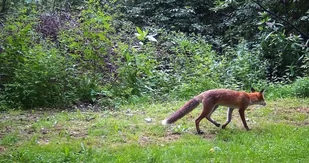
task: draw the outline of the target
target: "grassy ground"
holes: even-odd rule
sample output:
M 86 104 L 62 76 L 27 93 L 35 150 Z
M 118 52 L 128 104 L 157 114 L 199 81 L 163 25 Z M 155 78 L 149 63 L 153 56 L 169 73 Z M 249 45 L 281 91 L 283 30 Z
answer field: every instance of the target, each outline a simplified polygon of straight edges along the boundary
M 201 121 L 201 128 L 204 132 L 203 136 L 196 134 L 194 122 L 201 110 L 201 106 L 171 126 L 162 126 L 161 121 L 185 102 L 174 102 L 163 104 L 153 104 L 137 106 L 124 106 L 118 111 L 102 111 L 98 112 L 77 110 L 73 111 L 13 111 L 1 113 L 0 118 L 0 162 L 129 162 L 308 162 L 309 132 L 309 121 L 308 117 L 309 109 L 309 99 L 282 99 L 275 101 L 269 101 L 266 107 L 251 106 L 246 112 L 248 124 L 252 130 L 246 131 L 243 126 L 237 111 L 233 112 L 233 120 L 225 130 L 216 127 L 206 120 Z M 214 113 L 213 118 L 217 121 L 223 123 L 226 117 L 226 108 L 221 107 Z

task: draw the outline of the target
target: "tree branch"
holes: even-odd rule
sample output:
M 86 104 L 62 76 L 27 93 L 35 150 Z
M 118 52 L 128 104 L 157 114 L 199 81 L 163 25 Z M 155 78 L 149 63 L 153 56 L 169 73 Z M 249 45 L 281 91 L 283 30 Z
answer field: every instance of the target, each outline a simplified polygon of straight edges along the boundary
M 309 39 L 309 36 L 304 33 L 294 25 L 288 21 L 281 17 L 275 14 L 274 12 L 270 11 L 263 6 L 261 5 L 259 1 L 254 1 L 258 6 L 268 13 L 272 15 L 286 23 L 292 27 L 298 32 L 299 32 L 301 36 L 307 40 Z

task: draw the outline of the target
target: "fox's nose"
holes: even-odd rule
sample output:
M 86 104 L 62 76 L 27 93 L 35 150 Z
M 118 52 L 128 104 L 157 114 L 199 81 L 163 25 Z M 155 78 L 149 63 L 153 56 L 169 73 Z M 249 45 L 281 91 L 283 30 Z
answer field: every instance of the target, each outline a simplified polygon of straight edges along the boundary
M 266 102 L 264 101 L 260 103 L 262 104 L 260 105 L 266 106 Z

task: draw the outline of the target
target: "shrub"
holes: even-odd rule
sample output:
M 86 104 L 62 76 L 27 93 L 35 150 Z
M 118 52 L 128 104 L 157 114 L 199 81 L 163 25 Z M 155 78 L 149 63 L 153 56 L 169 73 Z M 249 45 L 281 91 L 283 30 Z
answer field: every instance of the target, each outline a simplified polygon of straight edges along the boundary
M 10 82 L 18 65 L 26 61 L 24 57 L 25 53 L 33 46 L 34 46 L 39 38 L 35 33 L 34 27 L 37 20 L 34 16 L 24 16 L 25 13 L 22 13 L 14 15 L 8 16 L 5 26 L 1 29 L 0 36 L 0 54 L 1 52 L 0 59 L 0 85 L 2 85 Z
M 267 66 L 267 76 L 268 80 L 272 82 L 281 81 L 293 81 L 299 77 L 306 76 L 305 72 L 309 70 L 306 66 L 306 60 L 309 49 L 306 42 L 301 36 L 296 35 L 292 33 L 287 33 L 283 25 L 272 20 L 267 13 L 260 13 L 261 21 L 259 22 L 260 38 L 259 36 L 262 57 L 268 61 Z
M 303 77 L 305 78 L 300 78 L 295 81 L 292 85 L 293 90 L 295 95 L 298 97 L 309 97 L 309 77 Z
M 74 74 L 74 70 L 69 68 L 71 65 L 60 55 L 58 49 L 46 49 L 40 45 L 36 45 L 30 50 L 25 54 L 24 58 L 26 62 L 20 63 L 15 71 L 11 82 L 5 85 L 6 97 L 9 103 L 13 106 L 22 106 L 23 108 L 42 107 L 53 107 L 64 106 L 70 104 L 77 99 L 75 92 L 76 83 L 79 82 L 73 78 Z
M 244 41 L 235 47 L 226 47 L 223 52 L 223 56 L 218 56 L 215 63 L 212 64 L 212 72 L 218 76 L 218 82 L 222 84 L 225 87 L 233 89 L 248 90 L 253 86 L 262 85 L 265 79 L 266 73 L 266 62 L 261 59 L 261 55 L 259 49 L 254 48 L 249 50 L 247 42 Z
M 307 77 L 303 77 L 305 78 L 298 78 L 295 82 L 291 83 L 272 83 L 267 89 L 267 91 L 266 96 L 271 99 L 281 98 L 290 97 L 300 97 L 304 98 L 305 97 L 309 97 L 309 78 Z
M 171 39 L 166 43 L 170 42 L 170 46 L 166 48 L 169 55 L 166 59 L 170 62 L 166 65 L 172 69 L 170 75 L 178 82 L 170 87 L 174 89 L 173 94 L 178 98 L 187 98 L 205 90 L 217 87 L 219 85 L 217 79 L 220 76 L 212 72 L 212 67 L 214 63 L 216 63 L 217 56 L 205 39 L 205 38 L 199 35 L 188 35 L 181 33 L 177 33 L 173 32 L 167 36 Z
M 269 99 L 274 99 L 281 98 L 292 97 L 294 96 L 293 89 L 292 85 L 288 84 L 280 83 L 271 83 L 266 89 L 265 96 Z
M 49 17 L 38 17 L 39 14 L 29 13 L 31 16 L 27 17 L 23 12 L 29 10 L 23 10 L 9 17 L 1 33 L 1 48 L 2 52 L 0 56 L 1 63 L 0 68 L 0 84 L 1 88 L 0 105 L 4 107 L 20 107 L 24 108 L 43 107 L 61 107 L 68 106 L 76 102 L 93 102 L 96 96 L 94 92 L 98 91 L 100 80 L 102 76 L 97 73 L 91 73 L 93 68 L 82 64 L 87 61 L 79 59 L 83 56 L 76 55 L 72 56 L 67 54 L 67 47 L 59 32 L 64 31 L 71 31 L 69 25 L 73 23 L 65 25 L 50 36 L 43 33 L 45 37 L 41 34 L 43 28 L 36 28 L 47 24 L 38 26 L 38 22 L 43 23 L 47 23 L 47 21 L 38 21 L 38 18 L 45 19 L 53 19 L 57 20 L 57 14 L 49 15 Z M 90 60 L 91 65 L 97 61 Z M 58 28 L 58 26 L 50 26 L 50 28 Z M 52 41 L 48 41 L 51 37 Z M 86 71 L 88 67 L 89 71 Z

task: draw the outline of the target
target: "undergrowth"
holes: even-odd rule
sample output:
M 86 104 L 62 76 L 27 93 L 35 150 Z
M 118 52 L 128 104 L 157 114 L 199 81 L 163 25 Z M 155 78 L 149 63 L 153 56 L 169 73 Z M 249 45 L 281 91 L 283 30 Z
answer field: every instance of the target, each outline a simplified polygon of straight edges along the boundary
M 300 38 L 293 35 L 286 37 L 280 27 L 275 31 L 267 26 L 270 19 L 267 14 L 261 15 L 259 25 L 261 34 L 260 43 L 252 43 L 239 37 L 237 45 L 218 44 L 221 50 L 214 48 L 208 36 L 197 34 L 171 31 L 155 26 L 139 27 L 122 17 L 120 13 L 113 13 L 112 3 L 103 6 L 96 0 L 85 3 L 84 7 L 78 8 L 79 12 L 51 12 L 35 7 L 39 4 L 27 5 L 20 8 L 10 10 L 1 28 L 0 38 L 0 110 L 5 110 L 13 108 L 29 109 L 44 108 L 65 108 L 85 104 L 96 105 L 103 109 L 118 109 L 122 105 L 159 101 L 161 102 L 173 100 L 187 99 L 205 90 L 216 88 L 226 88 L 238 90 L 248 90 L 252 87 L 269 90 L 269 97 L 273 98 L 288 97 L 305 97 L 309 96 L 307 72 L 307 55 L 308 50 Z M 293 52 L 299 55 L 295 57 L 285 57 Z M 282 44 L 273 44 L 281 41 Z

